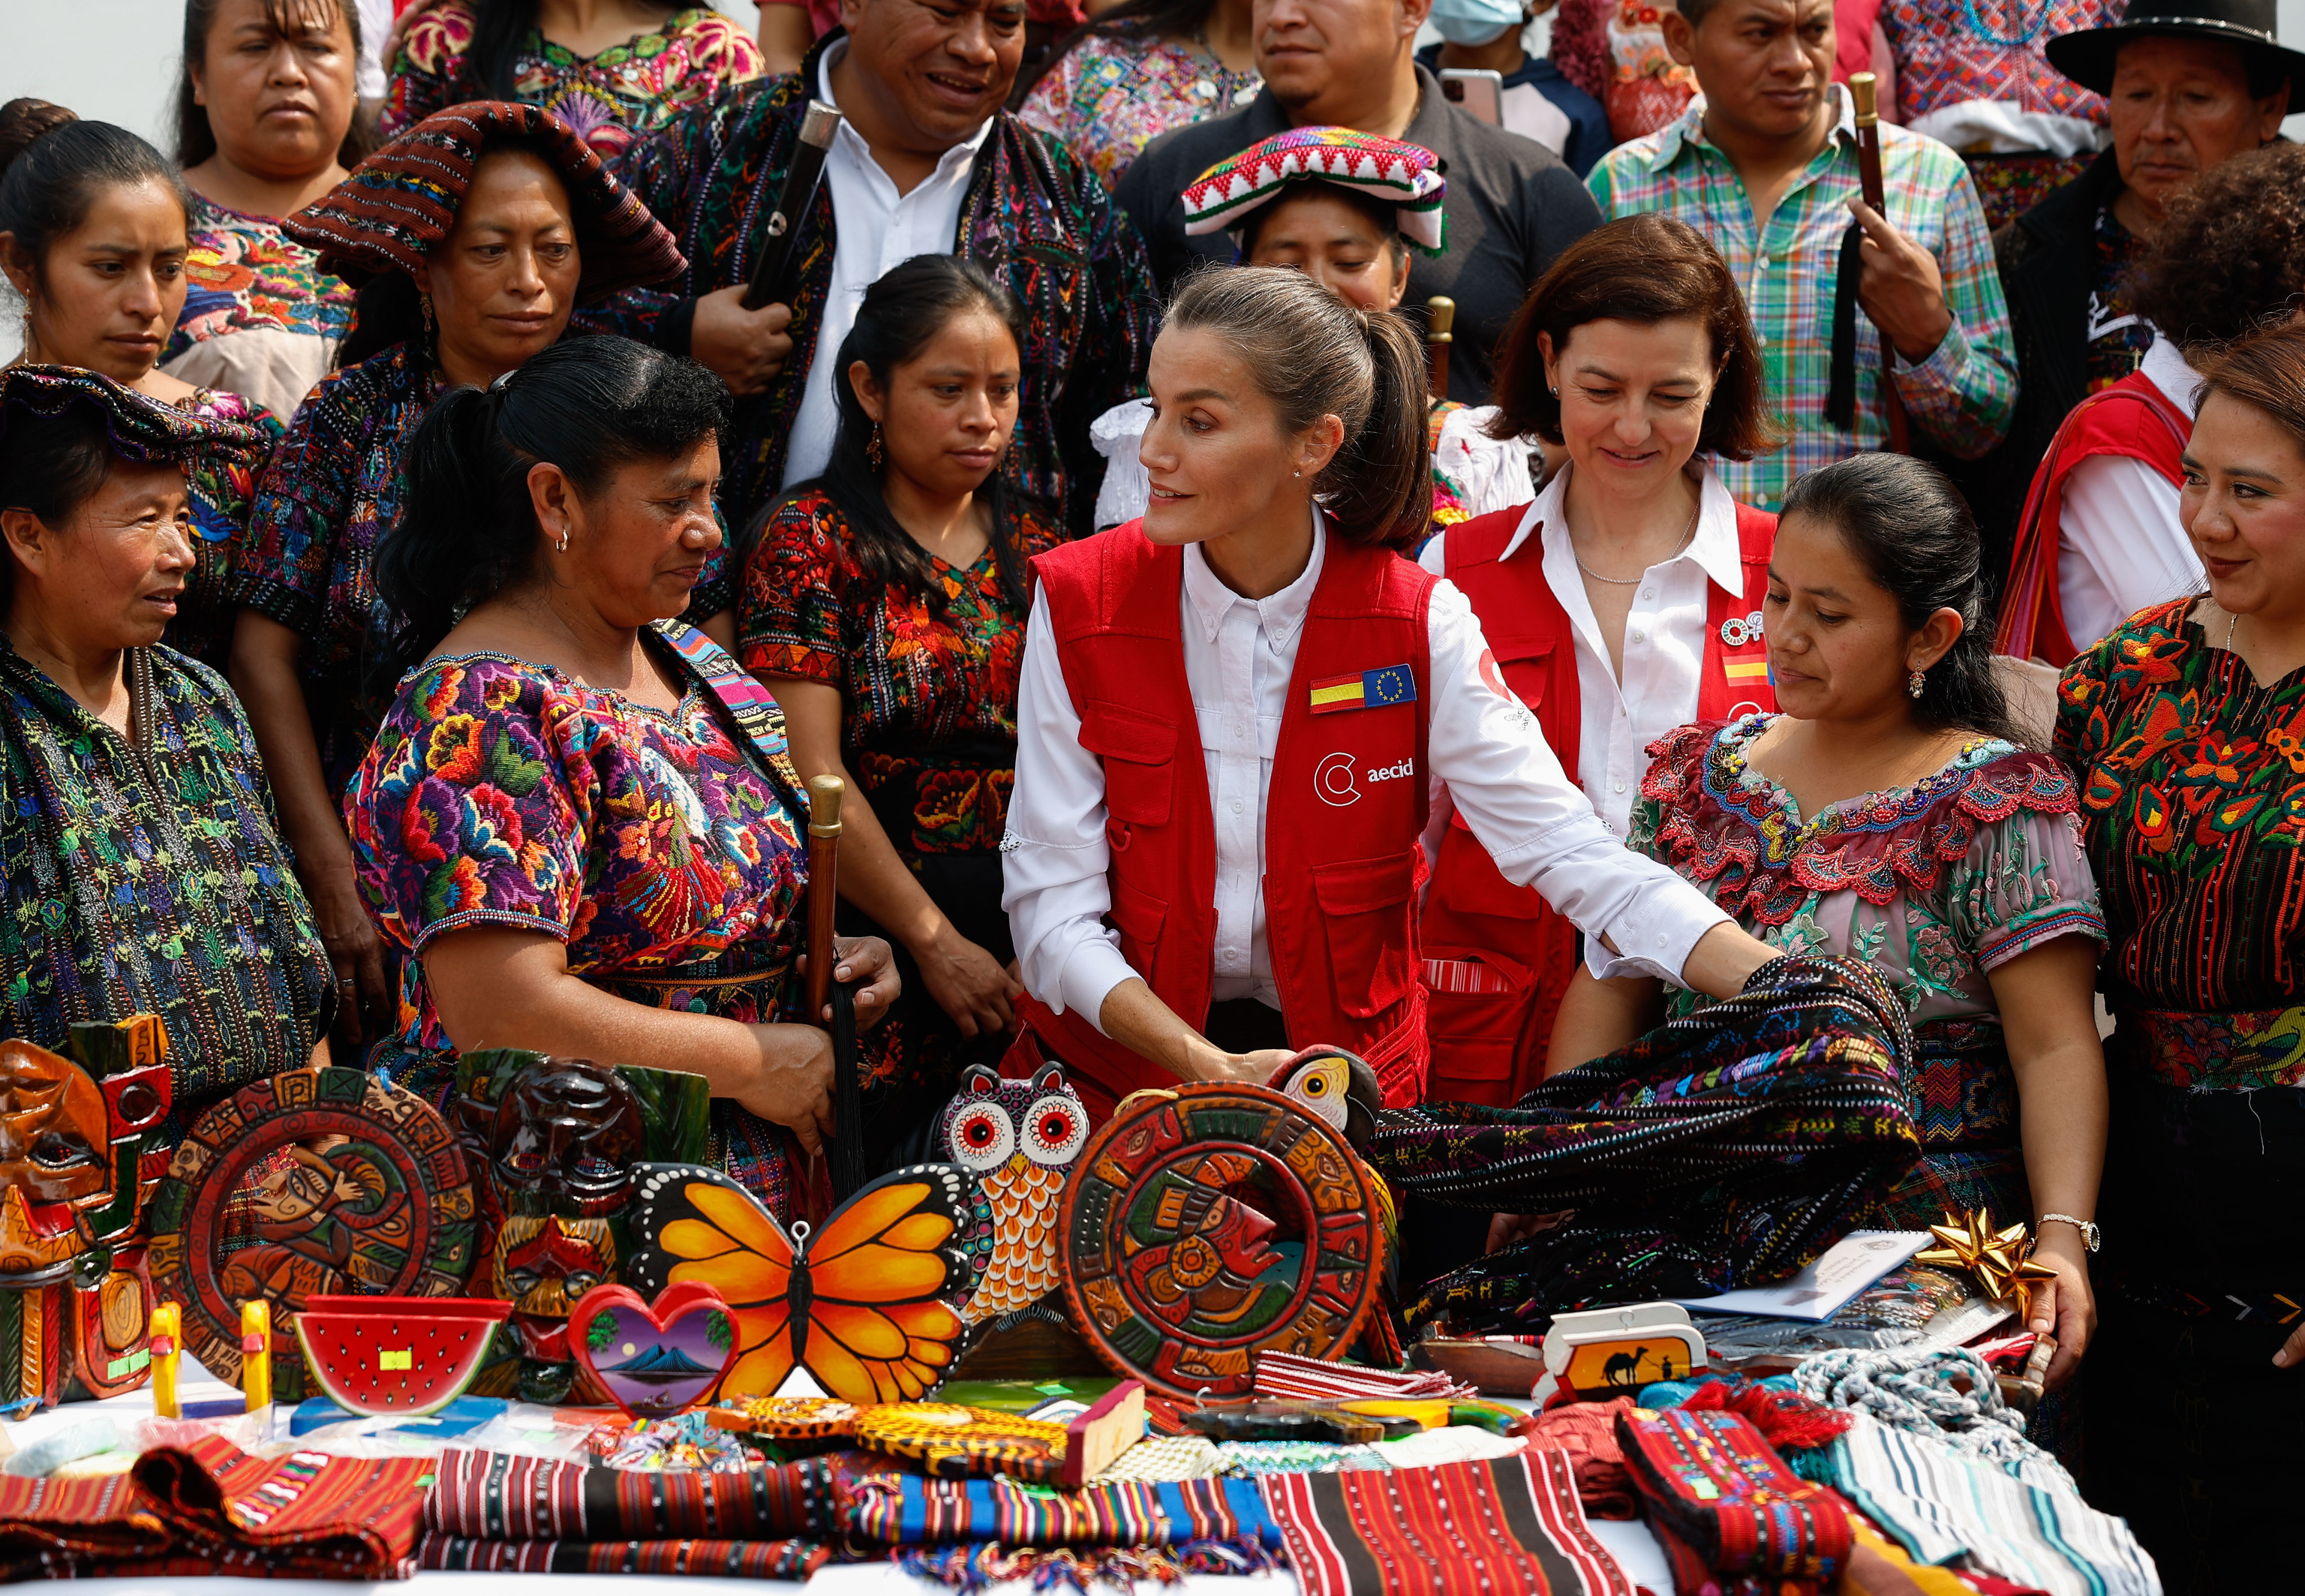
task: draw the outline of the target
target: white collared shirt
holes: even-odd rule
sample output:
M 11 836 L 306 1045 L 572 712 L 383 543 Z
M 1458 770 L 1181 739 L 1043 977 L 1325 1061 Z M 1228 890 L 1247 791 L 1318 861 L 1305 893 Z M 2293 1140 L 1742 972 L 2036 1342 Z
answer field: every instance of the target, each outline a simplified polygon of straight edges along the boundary
M 2181 490 L 2150 465 L 2126 455 L 2094 455 L 2081 461 L 2063 480 L 2059 522 L 2058 586 L 2065 627 L 2076 649 L 2085 650 L 2141 609 L 2206 589 L 2206 574 L 2180 517 Z M 2172 404 L 2190 417 L 2199 413 L 2200 380 L 2179 347 L 2157 331 L 2139 369 Z
M 953 253 L 974 162 L 993 124 L 989 117 L 972 137 L 945 152 L 934 171 L 909 191 L 899 195 L 896 183 L 873 157 L 864 139 L 844 118 L 828 151 L 823 174 L 833 204 L 836 246 L 832 274 L 802 400 L 791 428 L 783 485 L 795 484 L 821 474 L 829 462 L 838 429 L 838 406 L 834 386 L 839 347 L 853 327 L 863 293 L 887 271 L 916 255 Z M 829 47 L 820 64 L 820 98 L 836 106 L 830 69 L 846 54 L 846 40 Z
M 1578 565 L 1566 515 L 1566 490 L 1574 465 L 1564 465 L 1528 509 L 1500 558 L 1511 558 L 1533 536 L 1542 539 L 1544 576 L 1571 622 L 1580 705 L 1578 780 L 1606 828 L 1620 839 L 1629 833 L 1629 814 L 1649 762 L 1646 749 L 1656 739 L 1697 718 L 1712 585 L 1740 598 L 1744 580 L 1734 501 L 1715 473 L 1704 471 L 1697 527 L 1686 549 L 1645 571 L 1625 624 L 1622 682 L 1614 671 Z M 1427 542 L 1420 563 L 1436 575 L 1444 570 L 1442 539 Z M 1444 806 L 1436 804 L 1427 857 L 1449 819 Z
M 1673 980 L 1699 937 L 1727 916 L 1669 870 L 1628 851 L 1603 829 L 1580 791 L 1567 781 L 1527 708 L 1482 678 L 1486 643 L 1462 593 L 1443 581 L 1429 603 L 1428 782 L 1435 802 L 1450 798 L 1508 880 L 1534 887 L 1589 936 L 1605 935 L 1628 955 L 1627 966 Z M 1266 942 L 1262 885 L 1271 766 L 1306 612 L 1324 560 L 1324 528 L 1303 575 L 1261 602 L 1237 595 L 1211 573 L 1197 545 L 1185 549 L 1181 600 L 1185 666 L 1202 744 L 1216 831 L 1214 1000 L 1249 997 L 1279 1006 Z M 1046 596 L 1035 594 L 1021 672 L 1016 771 L 1004 844 L 1005 904 L 1025 987 L 1043 1002 L 1100 1025 L 1103 998 L 1133 972 L 1101 919 L 1110 909 L 1103 768 L 1079 743 L 1080 722 L 1050 637 Z

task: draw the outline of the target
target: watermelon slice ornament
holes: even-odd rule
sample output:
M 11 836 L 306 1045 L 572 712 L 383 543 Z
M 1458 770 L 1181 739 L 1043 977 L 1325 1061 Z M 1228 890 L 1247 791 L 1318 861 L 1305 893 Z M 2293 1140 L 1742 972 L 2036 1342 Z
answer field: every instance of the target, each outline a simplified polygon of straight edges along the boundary
M 512 1306 L 505 1301 L 447 1297 L 317 1295 L 310 1297 L 293 1321 L 307 1367 L 327 1398 L 349 1412 L 368 1415 L 417 1416 L 435 1413 L 465 1393 Z

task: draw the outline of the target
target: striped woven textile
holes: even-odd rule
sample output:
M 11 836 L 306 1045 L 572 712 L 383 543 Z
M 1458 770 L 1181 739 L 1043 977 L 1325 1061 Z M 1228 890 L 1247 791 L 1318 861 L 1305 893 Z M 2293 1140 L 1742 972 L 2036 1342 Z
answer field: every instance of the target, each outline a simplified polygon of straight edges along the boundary
M 1853 1532 L 1848 1506 L 1832 1488 L 1797 1476 L 1746 1416 L 1723 1410 L 1680 1408 L 1657 1412 L 1635 1407 L 1618 1412 L 1614 1425 L 1624 1464 L 1645 1504 L 1680 1590 L 1702 1590 L 1718 1582 L 1725 1589 L 1748 1578 L 1770 1592 L 1821 1592 L 1833 1590 L 1851 1553 Z
M 1271 1513 L 1283 1528 L 1289 1557 L 1306 1596 L 1449 1596 L 1466 1591 L 1515 1592 L 1518 1596 L 1634 1596 L 1634 1587 L 1614 1558 L 1592 1532 L 1578 1504 L 1571 1462 L 1559 1451 L 1537 1449 L 1510 1457 L 1401 1471 L 1267 1476 L 1259 1481 Z
M 1741 994 L 1654 1030 L 1627 1048 L 1550 1078 L 1509 1109 L 1438 1102 L 1380 1113 L 1367 1159 L 1401 1191 L 1484 1210 L 1558 1216 L 1554 1227 L 1431 1284 L 1406 1313 L 1412 1326 L 1447 1315 L 1465 1329 L 1540 1330 L 1554 1312 L 1592 1304 L 1705 1295 L 1789 1277 L 1838 1239 L 1918 1158 L 1918 1139 L 1901 1077 L 1913 1047 L 1902 1004 L 1876 972 L 1858 960 L 1783 957 L 1756 972 Z
M 682 1540 L 611 1542 L 543 1541 L 491 1541 L 427 1533 L 419 1544 L 417 1566 L 421 1570 L 496 1571 L 532 1573 L 686 1575 L 793 1581 L 804 1580 L 829 1559 L 829 1549 L 820 1542 L 803 1540 L 763 1541 Z
M 1918 1562 L 1982 1573 L 2059 1596 L 2160 1596 L 2162 1586 L 2156 1569 L 2123 1520 L 2089 1507 L 2056 1465 L 2029 1458 L 2003 1466 L 1963 1455 L 1949 1440 L 1893 1428 L 1860 1411 L 1853 1426 L 1824 1454 L 1833 1485 Z
M 1252 1481 L 1212 1479 L 1167 1483 L 1117 1482 L 1063 1492 L 999 1480 L 931 1480 L 890 1470 L 860 1473 L 846 1482 L 848 1530 L 859 1537 L 895 1545 L 997 1541 L 1007 1547 L 1118 1546 L 1188 1547 L 1199 1542 L 1248 1543 L 1276 1550 L 1281 1535 Z
M 583 137 L 560 117 L 535 106 L 500 101 L 474 101 L 438 112 L 370 154 L 336 188 L 283 221 L 282 232 L 319 254 L 320 267 L 356 284 L 390 272 L 412 275 L 450 231 L 488 146 L 516 140 L 543 156 L 562 179 L 574 209 L 580 249 L 579 300 L 591 301 L 626 288 L 657 284 L 686 269 L 676 242 L 634 193 L 612 176 Z
M 299 1452 L 279 1459 L 259 1459 L 213 1436 L 184 1447 L 148 1450 L 127 1474 L 81 1481 L 0 1477 L 0 1578 L 220 1575 L 367 1580 L 404 1577 L 413 1569 L 421 1479 L 432 1469 L 429 1458 L 362 1460 Z
M 1255 1376 L 1255 1391 L 1262 1396 L 1329 1400 L 1359 1398 L 1469 1398 L 1477 1395 L 1476 1389 L 1441 1372 L 1427 1371 L 1396 1372 L 1343 1364 L 1281 1353 L 1265 1352 L 1257 1356 Z
M 837 1530 L 833 1464 L 822 1457 L 789 1464 L 764 1464 L 735 1473 L 655 1473 L 622 1472 L 579 1464 L 466 1449 L 447 1449 L 438 1458 L 436 1482 L 423 1502 L 422 1528 L 430 1535 L 498 1542 L 677 1542 L 687 1539 L 757 1541 L 828 1537 Z

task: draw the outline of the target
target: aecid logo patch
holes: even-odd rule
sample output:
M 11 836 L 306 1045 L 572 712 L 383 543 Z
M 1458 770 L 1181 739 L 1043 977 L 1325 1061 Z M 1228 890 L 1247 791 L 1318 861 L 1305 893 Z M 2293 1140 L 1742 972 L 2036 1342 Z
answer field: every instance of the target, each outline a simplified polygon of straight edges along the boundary
M 1325 756 L 1315 768 L 1314 781 L 1316 794 L 1323 802 L 1335 807 L 1345 807 L 1357 802 L 1362 794 L 1358 784 L 1363 781 L 1373 783 L 1412 777 L 1415 773 L 1414 760 L 1404 760 L 1388 767 L 1357 771 L 1352 755 L 1340 751 Z

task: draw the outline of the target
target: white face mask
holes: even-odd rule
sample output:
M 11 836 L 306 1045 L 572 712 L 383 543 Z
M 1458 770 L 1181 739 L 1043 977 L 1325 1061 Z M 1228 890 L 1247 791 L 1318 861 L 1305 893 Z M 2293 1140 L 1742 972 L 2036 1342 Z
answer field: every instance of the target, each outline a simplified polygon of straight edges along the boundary
M 1442 15 L 1437 13 L 1431 17 L 1434 26 L 1447 42 L 1469 47 L 1481 47 L 1490 44 L 1514 28 L 1517 21 L 1499 23 L 1479 19 Z

